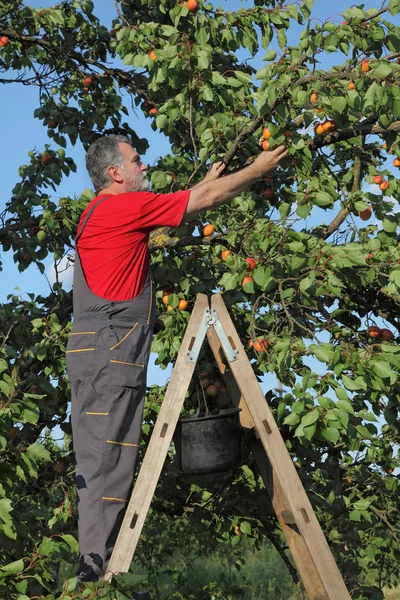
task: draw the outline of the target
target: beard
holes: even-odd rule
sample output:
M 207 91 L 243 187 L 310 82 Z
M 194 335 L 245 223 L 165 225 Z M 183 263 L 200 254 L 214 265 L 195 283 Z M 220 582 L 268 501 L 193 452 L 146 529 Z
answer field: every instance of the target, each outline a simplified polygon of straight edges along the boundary
M 132 173 L 128 172 L 128 176 L 127 183 L 129 188 L 129 192 L 149 191 L 150 187 L 150 182 L 147 178 L 145 173 L 142 172 L 138 175 L 133 176 Z

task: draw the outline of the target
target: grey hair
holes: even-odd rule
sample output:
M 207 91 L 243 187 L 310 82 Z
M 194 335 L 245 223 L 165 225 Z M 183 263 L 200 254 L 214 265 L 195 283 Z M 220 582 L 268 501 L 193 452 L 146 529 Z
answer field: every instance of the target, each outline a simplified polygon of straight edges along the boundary
M 98 139 L 92 143 L 87 152 L 86 157 L 86 167 L 93 184 L 95 191 L 98 192 L 111 184 L 112 180 L 109 176 L 107 171 L 109 166 L 115 166 L 124 167 L 123 158 L 118 143 L 126 143 L 133 147 L 132 141 L 128 137 L 120 135 L 110 135 Z

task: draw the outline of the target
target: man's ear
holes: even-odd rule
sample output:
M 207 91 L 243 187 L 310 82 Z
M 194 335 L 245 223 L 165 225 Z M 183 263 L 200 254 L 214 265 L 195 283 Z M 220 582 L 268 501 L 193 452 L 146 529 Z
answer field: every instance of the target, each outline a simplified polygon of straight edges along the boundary
M 122 183 L 123 181 L 123 175 L 120 168 L 116 166 L 110 166 L 107 171 L 109 176 L 112 180 L 114 182 L 118 183 Z

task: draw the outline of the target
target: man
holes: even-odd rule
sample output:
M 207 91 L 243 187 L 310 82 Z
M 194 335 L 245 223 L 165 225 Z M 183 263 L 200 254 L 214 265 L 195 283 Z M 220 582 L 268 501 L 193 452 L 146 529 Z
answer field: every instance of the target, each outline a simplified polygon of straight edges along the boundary
M 97 195 L 82 214 L 77 232 L 73 293 L 74 326 L 67 347 L 67 369 L 71 383 L 72 399 L 71 417 L 76 468 L 79 521 L 80 560 L 78 574 L 80 581 L 96 581 L 104 576 L 131 493 L 140 437 L 146 382 L 146 374 L 155 315 L 155 293 L 150 276 L 148 243 L 149 233 L 160 226 L 178 227 L 185 217 L 228 202 L 276 167 L 288 151 L 283 145 L 269 152 L 262 152 L 251 165 L 233 174 L 219 178 L 226 165 L 216 164 L 204 180 L 189 190 L 168 194 L 156 194 L 149 191 L 149 182 L 146 178 L 147 166 L 143 164 L 128 138 L 121 136 L 109 136 L 96 140 L 88 150 L 86 164 Z M 137 593 L 134 598 L 148 600 L 150 595 Z

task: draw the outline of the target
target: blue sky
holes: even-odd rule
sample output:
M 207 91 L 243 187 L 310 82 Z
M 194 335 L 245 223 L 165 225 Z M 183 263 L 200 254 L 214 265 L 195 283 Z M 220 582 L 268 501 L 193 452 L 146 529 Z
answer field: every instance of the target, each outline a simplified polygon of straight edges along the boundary
M 3 210 L 13 187 L 18 180 L 18 168 L 28 161 L 28 151 L 34 149 L 41 150 L 49 140 L 46 134 L 47 130 L 40 121 L 33 119 L 33 112 L 38 105 L 38 89 L 16 84 L 1 85 L 0 104 L 0 113 L 2 117 L 0 132 L 0 142 L 2 149 L 2 167 L 1 171 L 3 191 L 0 203 L 0 210 Z M 31 267 L 21 275 L 13 262 L 12 253 L 2 253 L 1 258 L 3 263 L 2 284 L 0 290 L 0 301 L 5 301 L 7 294 L 14 293 L 15 288 L 19 286 L 21 295 L 28 292 L 47 294 L 48 287 L 44 278 L 40 276 L 36 268 Z M 55 197 L 66 195 L 72 196 L 78 195 L 86 188 L 91 186 L 84 164 L 84 150 L 79 145 L 67 149 L 67 154 L 73 157 L 78 167 L 77 173 L 62 182 Z M 164 137 L 150 128 L 150 119 L 139 121 L 134 115 L 132 121 L 139 137 L 147 137 L 151 146 L 143 158 L 147 164 L 153 164 L 160 155 L 166 154 L 169 150 L 169 145 Z M 351 0 L 337 0 L 333 3 L 322 0 L 315 0 L 312 18 L 323 20 L 328 19 L 338 23 L 343 20 L 341 13 L 352 5 Z M 114 0 L 103 0 L 95 2 L 96 7 L 95 12 L 105 26 L 111 26 L 111 22 L 115 15 Z M 163 371 L 151 365 L 149 369 L 148 384 L 157 383 L 162 384 L 170 374 L 170 370 Z M 251 7 L 252 2 L 232 0 L 212 2 L 232 11 L 242 7 Z M 294 24 L 287 42 L 291 45 L 297 45 L 299 32 L 305 27 Z M 47 0 L 42 1 L 32 0 L 25 3 L 36 8 L 53 6 L 56 2 Z M 266 51 L 262 49 L 254 60 L 250 61 L 257 70 L 263 66 L 262 59 Z M 366 9 L 375 7 L 378 11 L 381 5 L 380 1 L 365 0 L 364 5 Z M 335 62 L 334 55 L 330 55 L 328 67 Z M 271 47 L 279 51 L 276 43 Z

